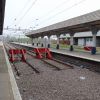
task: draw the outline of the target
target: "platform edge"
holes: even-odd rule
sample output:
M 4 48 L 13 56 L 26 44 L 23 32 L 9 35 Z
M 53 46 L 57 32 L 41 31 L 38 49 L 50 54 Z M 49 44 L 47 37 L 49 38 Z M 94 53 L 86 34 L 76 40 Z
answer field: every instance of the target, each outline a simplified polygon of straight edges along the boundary
M 4 47 L 4 44 L 3 46 L 4 51 L 6 62 L 8 67 L 8 71 L 10 79 L 10 81 L 12 88 L 14 99 L 15 100 L 22 100 L 22 98 L 17 85 L 13 72 L 8 58 L 6 51 Z

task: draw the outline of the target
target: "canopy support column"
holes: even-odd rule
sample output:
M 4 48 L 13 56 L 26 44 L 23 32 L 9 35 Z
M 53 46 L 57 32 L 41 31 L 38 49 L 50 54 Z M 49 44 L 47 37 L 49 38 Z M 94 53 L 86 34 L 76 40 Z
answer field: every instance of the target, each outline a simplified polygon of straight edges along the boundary
M 57 34 L 57 44 L 56 49 L 59 49 L 59 40 L 60 34 Z
M 98 30 L 98 29 L 94 27 L 91 29 L 93 37 L 93 41 L 92 46 L 93 46 L 91 50 L 91 54 L 96 54 L 96 37 Z
M 49 35 L 48 38 L 48 46 L 46 47 L 50 48 L 51 41 L 50 40 L 51 35 Z
M 70 51 L 73 51 L 74 50 L 73 46 L 74 42 L 74 33 L 70 33 Z

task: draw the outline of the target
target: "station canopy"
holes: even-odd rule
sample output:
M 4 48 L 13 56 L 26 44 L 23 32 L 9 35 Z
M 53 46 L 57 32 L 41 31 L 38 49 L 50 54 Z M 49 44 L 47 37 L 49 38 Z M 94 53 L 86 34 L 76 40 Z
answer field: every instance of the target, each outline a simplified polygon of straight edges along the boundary
M 5 4 L 6 0 L 0 0 L 0 35 L 2 35 L 3 28 L 4 18 L 5 6 Z
M 94 28 L 97 29 L 95 28 L 99 29 L 98 28 L 100 29 L 100 10 L 98 10 L 93 12 L 80 16 L 67 20 L 54 24 L 40 29 L 34 30 L 30 32 L 26 33 L 26 36 L 31 37 L 36 37 L 40 36 L 44 35 L 42 36 L 49 35 L 56 35 L 61 33 L 62 34 L 74 32 L 74 33 L 79 32 L 89 31 Z

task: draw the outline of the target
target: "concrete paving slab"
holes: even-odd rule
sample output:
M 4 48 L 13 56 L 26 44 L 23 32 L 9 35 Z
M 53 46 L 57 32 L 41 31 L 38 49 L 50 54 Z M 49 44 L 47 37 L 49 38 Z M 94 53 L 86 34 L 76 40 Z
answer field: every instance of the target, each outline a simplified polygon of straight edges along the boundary
M 10 76 L 9 78 L 8 70 L 5 57 L 3 49 L 2 43 L 0 43 L 0 100 L 14 100 L 12 89 L 10 81 Z
M 6 66 L 7 72 L 6 72 L 8 75 L 10 83 L 11 86 L 9 86 L 12 92 L 11 95 L 12 93 L 14 100 L 22 100 L 22 98 L 19 91 L 15 78 L 10 64 L 9 59 L 5 50 L 4 45 L 2 46 L 3 48 L 4 54 L 3 54 L 5 57 L 4 56 L 5 60 L 4 61 L 6 62 Z M 13 100 L 13 99 L 9 99 L 12 100 Z M 6 100 L 8 100 L 7 98 Z M 1 100 L 1 99 L 0 98 L 0 100 Z
M 100 62 L 100 54 L 92 55 L 88 52 L 83 52 L 71 51 L 59 49 L 60 50 L 56 49 L 49 49 L 53 52 L 61 53 L 62 54 L 71 56 L 85 59 L 95 61 Z

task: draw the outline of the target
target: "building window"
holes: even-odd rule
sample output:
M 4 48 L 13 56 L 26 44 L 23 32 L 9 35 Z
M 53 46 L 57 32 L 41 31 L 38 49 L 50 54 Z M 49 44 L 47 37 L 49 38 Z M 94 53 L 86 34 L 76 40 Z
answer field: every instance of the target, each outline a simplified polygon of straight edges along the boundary
M 92 41 L 92 38 L 90 38 L 90 41 Z
M 89 41 L 89 38 L 86 38 L 86 41 Z

